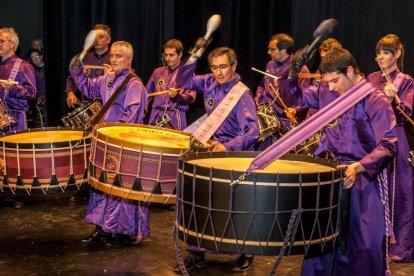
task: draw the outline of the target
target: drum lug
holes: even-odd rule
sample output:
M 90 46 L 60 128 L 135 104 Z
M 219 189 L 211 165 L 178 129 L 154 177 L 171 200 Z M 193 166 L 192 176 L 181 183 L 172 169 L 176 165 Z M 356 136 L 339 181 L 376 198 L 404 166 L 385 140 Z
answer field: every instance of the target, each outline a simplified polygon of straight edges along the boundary
M 133 191 L 137 191 L 141 192 L 142 190 L 141 182 L 140 178 L 135 178 L 135 180 L 133 184 L 132 189 Z
M 113 186 L 120 187 L 121 189 L 122 185 L 122 182 L 120 177 L 118 174 L 114 177 Z
M 57 175 L 52 175 L 50 182 L 51 187 L 52 186 L 56 186 L 59 185 L 59 182 L 56 176 Z
M 160 182 L 157 181 L 157 183 L 156 181 L 152 191 L 152 194 L 162 194 L 161 185 L 160 187 Z

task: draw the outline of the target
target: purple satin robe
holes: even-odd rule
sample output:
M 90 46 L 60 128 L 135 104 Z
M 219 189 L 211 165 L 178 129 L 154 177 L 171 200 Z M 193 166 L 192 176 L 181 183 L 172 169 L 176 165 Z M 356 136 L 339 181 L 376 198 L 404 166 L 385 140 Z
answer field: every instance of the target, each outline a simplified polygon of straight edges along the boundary
M 167 94 L 158 95 L 153 97 L 152 108 L 148 124 L 153 125 L 165 114 L 171 119 L 170 123 L 174 129 L 182 130 L 187 127 L 186 113 L 189 108 L 189 104 L 193 103 L 197 92 L 189 90 L 183 89 L 178 92 L 176 96 L 172 98 Z M 151 77 L 147 83 L 146 88 L 148 93 L 166 90 L 170 88 L 179 88 L 176 84 L 176 75 L 180 65 L 172 70 L 167 66 L 160 67 L 155 69 Z M 171 126 L 167 124 L 166 128 L 171 128 Z
M 213 139 L 222 143 L 225 147 L 227 151 L 237 151 L 252 150 L 259 135 L 258 123 L 255 103 L 251 91 L 246 91 L 241 97 L 230 113 L 214 134 Z M 203 94 L 206 112 L 209 116 L 227 94 L 242 78 L 236 73 L 234 79 L 225 84 L 221 85 L 216 81 L 213 74 L 210 74 L 194 76 L 194 72 L 196 64 L 181 66 L 177 75 L 177 85 L 182 88 L 193 90 Z
M 404 125 L 406 119 L 395 107 L 395 100 L 392 104 L 397 120 L 397 134 L 398 138 L 396 159 L 395 160 L 395 169 L 392 170 L 389 175 L 390 206 L 391 210 L 394 214 L 393 229 L 396 240 L 396 244 L 390 246 L 390 256 L 395 260 L 407 262 L 414 262 L 414 216 L 413 212 L 414 204 L 413 198 L 414 194 L 413 168 L 408 161 L 409 153 L 410 149 L 404 129 Z M 408 116 L 412 115 L 414 92 L 413 80 L 410 76 L 406 75 L 398 89 L 398 96 L 401 101 L 400 107 Z M 387 83 L 381 72 L 374 72 L 368 76 L 368 81 L 382 90 Z M 390 74 L 391 79 L 394 80 L 399 71 L 397 70 Z M 393 190 L 395 190 L 394 196 L 391 195 Z M 394 201 L 394 206 L 391 205 Z
M 17 74 L 15 80 L 19 83 L 13 87 L 8 93 L 0 86 L 0 98 L 4 101 L 9 113 L 13 116 L 16 121 L 16 123 L 5 129 L 0 132 L 5 133 L 18 130 L 23 130 L 27 128 L 26 112 L 28 109 L 28 99 L 32 99 L 36 98 L 37 91 L 36 88 L 36 80 L 34 68 L 31 64 L 23 60 L 20 66 Z M 8 80 L 13 67 L 18 57 L 15 55 L 5 60 L 0 60 L 0 79 Z
M 335 161 L 341 164 L 348 164 L 358 161 L 367 171 L 358 174 L 354 185 L 351 190 L 350 211 L 350 227 L 346 251 L 333 253 L 321 257 L 305 258 L 301 275 L 384 275 L 386 267 L 385 262 L 385 223 L 384 206 L 381 201 L 378 178 L 378 174 L 389 164 L 396 152 L 396 145 L 397 135 L 395 126 L 396 122 L 395 116 L 391 106 L 382 91 L 376 90 L 370 94 L 326 127 L 324 139 L 320 146 L 332 152 L 335 156 Z M 322 82 L 318 87 L 313 86 L 302 90 L 304 101 L 308 107 L 323 108 L 339 95 L 329 91 L 327 84 Z M 297 92 L 302 92 L 296 87 Z
M 83 64 L 101 66 L 103 66 L 103 64 L 110 64 L 110 52 L 109 50 L 104 53 L 105 54 L 100 55 L 96 54 L 96 52 L 95 51 L 91 51 L 86 54 L 83 60 Z M 77 89 L 75 81 L 69 73 L 68 79 L 67 77 L 66 83 L 65 94 L 71 91 L 76 93 Z M 95 78 L 104 74 L 105 73 L 103 69 L 85 69 L 85 74 L 90 78 Z M 83 93 L 82 96 L 82 102 L 89 102 L 90 100 L 91 99 L 87 98 Z
M 110 233 L 118 233 L 128 235 L 137 235 L 137 239 L 141 239 L 143 236 L 148 237 L 150 232 L 149 227 L 149 209 L 148 204 L 105 194 L 96 191 L 91 194 L 85 219 L 88 222 L 101 226 L 104 231 Z M 142 123 L 147 107 L 147 95 L 146 90 L 141 80 L 135 78 L 130 80 L 125 89 L 119 96 L 107 113 L 104 118 L 104 122 L 115 122 Z M 88 78 L 81 69 L 71 71 L 72 76 L 76 82 L 80 91 L 90 99 L 100 99 L 105 104 L 115 91 L 122 83 L 131 71 L 131 69 L 124 69 L 117 75 L 113 73 L 103 75 L 93 79 Z

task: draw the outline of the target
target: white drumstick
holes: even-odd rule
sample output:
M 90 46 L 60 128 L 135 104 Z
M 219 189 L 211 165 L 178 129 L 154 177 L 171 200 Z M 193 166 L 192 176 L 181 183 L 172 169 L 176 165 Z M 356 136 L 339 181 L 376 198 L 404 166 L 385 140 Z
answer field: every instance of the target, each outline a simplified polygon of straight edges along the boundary
M 81 63 L 84 57 L 87 53 L 90 48 L 94 45 L 95 41 L 96 41 L 97 33 L 95 30 L 91 30 L 86 37 L 85 40 L 83 47 L 83 50 L 81 54 L 80 55 L 80 59 Z
M 220 26 L 221 22 L 221 16 L 218 14 L 214 14 L 216 15 L 211 16 L 208 21 L 207 24 L 207 29 L 206 33 L 204 37 L 205 40 L 209 40 L 210 37 L 213 32 Z

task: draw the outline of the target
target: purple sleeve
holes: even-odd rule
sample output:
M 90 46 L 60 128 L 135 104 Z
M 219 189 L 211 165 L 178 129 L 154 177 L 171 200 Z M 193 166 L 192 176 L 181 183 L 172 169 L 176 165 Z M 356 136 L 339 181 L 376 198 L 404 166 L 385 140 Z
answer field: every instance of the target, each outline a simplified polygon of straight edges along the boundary
M 411 78 L 406 78 L 405 80 L 399 88 L 398 92 L 398 96 L 401 102 L 400 107 L 403 111 L 405 113 L 410 117 L 411 117 L 412 113 L 414 97 L 414 90 L 413 79 Z M 406 119 L 401 113 L 401 112 L 395 109 L 395 101 L 393 101 L 392 105 L 393 105 L 398 123 L 407 121 L 406 120 Z
M 259 136 L 259 129 L 257 116 L 256 105 L 253 97 L 250 91 L 246 91 L 240 99 L 238 103 L 235 108 L 235 110 L 240 127 L 241 130 L 239 134 L 232 139 L 223 143 L 227 151 L 237 151 L 252 150 Z
M 396 131 L 395 127 L 396 123 L 395 115 L 387 98 L 379 89 L 375 93 L 371 93 L 367 98 L 366 105 L 364 109 L 372 126 L 377 142 L 377 146 L 368 154 L 359 161 L 372 179 L 382 168 L 384 168 L 396 153 Z
M 155 71 L 154 71 L 147 83 L 146 86 L 146 91 L 149 93 L 155 92 L 156 88 L 155 84 L 155 80 L 156 76 L 155 75 Z
M 314 109 L 319 109 L 319 90 L 321 89 L 321 85 L 319 86 L 307 85 L 305 82 L 305 86 L 301 86 L 301 81 L 296 77 L 292 77 L 285 80 L 278 80 L 280 91 L 283 91 L 285 98 L 294 98 L 301 103 L 300 108 L 307 107 L 316 108 Z
M 66 84 L 65 93 L 71 92 L 75 92 L 76 90 L 76 85 L 74 81 L 72 76 L 70 75 L 69 75 L 66 80 Z
M 100 93 L 100 89 L 101 85 L 100 85 L 104 80 L 104 76 L 101 76 L 97 78 L 92 79 L 88 78 L 86 74 L 83 72 L 83 68 L 79 68 L 74 70 L 70 69 L 70 73 L 74 80 L 77 85 L 78 90 L 81 91 L 82 94 L 91 99 L 101 99 L 102 101 L 102 96 Z
M 15 80 L 19 83 L 13 86 L 11 90 L 9 90 L 9 97 L 15 98 L 32 99 L 36 98 L 37 91 L 36 88 L 36 80 L 34 68 L 30 64 L 26 62 L 22 62 L 16 77 Z
M 194 90 L 198 92 L 203 93 L 204 86 L 205 80 L 205 76 L 203 75 L 199 76 L 195 76 L 194 74 L 196 66 L 196 62 L 192 64 L 180 66 L 178 73 L 177 71 L 176 81 L 177 87 L 178 87 L 189 90 Z

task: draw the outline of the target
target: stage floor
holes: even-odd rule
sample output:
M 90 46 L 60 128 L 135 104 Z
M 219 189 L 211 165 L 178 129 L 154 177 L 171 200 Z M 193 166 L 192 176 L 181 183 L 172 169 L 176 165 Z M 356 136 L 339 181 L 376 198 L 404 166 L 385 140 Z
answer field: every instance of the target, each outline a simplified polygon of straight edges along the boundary
M 0 275 L 139 275 L 179 275 L 170 270 L 176 263 L 176 254 L 171 238 L 171 233 L 176 211 L 164 206 L 152 206 L 150 212 L 150 222 L 151 238 L 142 245 L 137 247 L 127 246 L 107 246 L 103 244 L 87 245 L 80 244 L 80 240 L 91 233 L 94 229 L 94 225 L 86 224 L 83 219 L 87 202 L 73 203 L 68 200 L 73 192 L 68 193 L 43 196 L 30 196 L 24 209 L 14 209 L 12 203 L 7 201 L 0 204 L 0 223 L 1 227 L 0 242 Z M 227 255 L 206 254 L 206 267 L 202 270 L 198 269 L 191 272 L 192 275 L 267 275 L 272 269 L 276 256 L 268 257 L 256 256 L 251 270 L 243 273 L 233 273 L 232 268 L 234 257 Z M 284 257 L 277 271 L 277 275 L 299 275 L 303 256 Z M 414 275 L 414 264 L 391 263 L 392 275 Z M 178 241 L 182 252 L 186 255 L 184 242 Z

